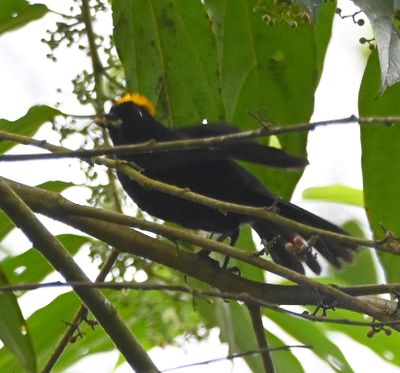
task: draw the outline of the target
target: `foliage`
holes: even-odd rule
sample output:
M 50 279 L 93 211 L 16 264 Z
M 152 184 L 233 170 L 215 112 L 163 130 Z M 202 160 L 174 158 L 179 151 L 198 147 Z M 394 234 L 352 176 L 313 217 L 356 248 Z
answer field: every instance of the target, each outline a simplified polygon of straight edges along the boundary
M 70 14 L 58 14 L 59 21 L 43 40 L 51 50 L 47 57 L 57 63 L 57 51 L 64 46 L 77 46 L 92 65 L 73 80 L 74 94 L 81 105 L 90 105 L 96 114 L 101 114 L 106 104 L 125 91 L 138 91 L 150 97 L 157 107 L 157 118 L 172 128 L 203 121 L 232 123 L 244 131 L 256 129 L 261 122 L 286 128 L 293 124 L 309 122 L 314 109 L 314 96 L 321 76 L 335 12 L 343 18 L 333 1 L 248 0 L 239 2 L 224 0 L 189 1 L 185 0 L 148 1 L 136 0 L 114 0 L 110 10 L 107 2 L 82 0 L 71 3 Z M 177 337 L 204 339 L 212 327 L 220 328 L 220 340 L 227 343 L 231 353 L 258 349 L 252 321 L 243 302 L 214 299 L 183 292 L 138 290 L 125 292 L 101 290 L 146 352 L 154 347 L 177 344 Z M 398 127 L 385 127 L 376 125 L 361 128 L 362 159 L 364 192 L 340 185 L 311 188 L 304 192 L 304 198 L 352 205 L 366 209 L 374 237 L 381 239 L 400 235 L 397 192 L 400 182 L 396 164 Z M 17 300 L 27 292 L 0 292 L 0 338 L 4 345 L 0 350 L 0 371 L 5 372 L 21 371 L 34 372 L 42 370 L 65 332 L 65 322 L 73 320 L 81 301 L 74 291 L 59 295 L 25 318 Z M 154 244 L 154 253 L 132 255 L 92 230 L 92 237 L 81 233 L 59 235 L 53 238 L 74 258 L 89 250 L 91 260 L 106 267 L 113 257 L 108 276 L 116 282 L 131 281 L 204 290 L 228 288 L 215 286 L 215 279 L 205 281 L 190 275 L 194 269 L 178 267 L 173 257 L 165 259 Z M 374 28 L 377 50 L 370 56 L 359 94 L 360 113 L 364 116 L 398 116 L 399 38 L 391 1 L 374 2 L 364 0 L 355 2 L 365 13 Z M 302 320 L 266 307 L 262 315 L 302 345 L 312 346 L 311 353 L 335 371 L 353 372 L 345 352 L 332 341 L 330 332 L 341 332 L 354 341 L 367 347 L 384 359 L 398 366 L 400 362 L 394 352 L 399 332 L 388 338 L 388 327 L 371 330 L 379 336 L 368 338 L 365 327 L 323 323 Z M 45 105 L 26 108 L 27 114 L 14 121 L 0 119 L 0 154 L 6 153 L 17 143 L 27 143 L 44 124 L 50 121 L 66 142 L 79 132 L 85 138 L 83 146 L 109 145 L 107 135 L 85 118 L 74 118 L 57 109 Z M 338 286 L 353 286 L 377 282 L 382 270 L 388 282 L 398 282 L 397 258 L 389 253 L 379 253 L 379 264 L 370 251 L 362 249 L 353 264 L 347 264 L 339 271 L 327 270 L 328 276 L 310 280 L 309 287 L 299 287 L 299 294 L 308 294 L 308 298 L 299 299 L 292 293 L 292 304 L 298 305 L 302 312 L 313 312 L 303 307 L 325 299 L 311 284 L 333 283 Z M 0 263 L 0 286 L 43 282 L 54 270 L 54 263 L 35 246 L 17 256 L 11 248 L 3 247 L 4 257 Z M 96 159 L 82 158 L 82 168 L 91 196 L 87 203 L 105 210 L 129 208 L 140 218 L 150 219 L 124 199 L 112 169 L 95 168 Z M 71 343 L 60 355 L 53 371 L 63 371 L 85 356 L 115 349 L 115 339 L 98 326 L 92 329 L 91 316 L 70 338 Z M 45 5 L 19 0 L 0 2 L 0 34 L 13 31 L 52 12 Z M 203 268 L 230 278 L 237 287 L 230 290 L 240 296 L 240 286 L 252 285 L 256 294 L 265 282 L 270 286 L 270 274 L 257 267 L 237 258 L 230 263 L 241 271 L 238 277 L 210 265 Z M 301 175 L 246 164 L 245 166 L 278 195 L 289 200 Z M 306 132 L 281 133 L 271 141 L 293 154 L 305 156 L 307 140 Z M 304 372 L 300 353 L 287 350 L 273 353 L 277 372 Z M 73 227 L 79 227 L 76 217 L 84 222 L 96 219 L 99 226 L 105 224 L 99 214 L 93 217 L 93 209 L 58 218 Z M 243 253 L 257 251 L 257 242 L 249 228 L 243 227 L 237 246 Z M 37 188 L 58 195 L 76 184 L 50 180 Z M 95 19 L 101 14 L 113 19 L 113 35 L 97 34 Z M 331 310 L 327 313 L 331 318 L 364 321 L 363 311 Z M 0 212 L 0 236 L 2 240 L 16 228 L 11 218 Z M 190 254 L 198 250 L 192 243 L 184 241 L 176 243 L 176 256 Z M 259 354 L 244 357 L 253 372 L 264 371 Z M 52 199 L 27 203 L 28 196 L 16 193 L 29 205 L 43 204 L 42 214 L 57 218 L 46 204 Z M 284 346 L 288 341 L 268 329 L 266 333 L 271 346 Z M 172 250 L 171 237 L 154 234 L 159 244 Z M 358 223 L 353 221 L 346 228 L 355 237 L 363 238 Z M 283 292 L 292 288 L 285 281 L 294 277 L 279 279 Z M 107 222 L 105 235 L 116 227 L 115 222 Z M 167 228 L 174 229 L 169 223 L 157 222 Z M 388 350 L 396 357 L 388 359 Z M 33 145 L 47 147 L 40 141 Z M 385 315 L 384 322 L 395 315 Z M 59 204 L 68 207 L 64 199 Z

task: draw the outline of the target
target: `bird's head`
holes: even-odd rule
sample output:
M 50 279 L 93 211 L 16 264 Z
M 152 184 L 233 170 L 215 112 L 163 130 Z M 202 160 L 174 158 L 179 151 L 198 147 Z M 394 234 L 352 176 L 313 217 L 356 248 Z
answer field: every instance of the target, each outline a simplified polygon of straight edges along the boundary
M 155 107 L 153 103 L 146 97 L 137 93 L 127 93 L 119 99 L 107 114 L 100 115 L 95 118 L 95 123 L 103 127 L 107 128 L 114 143 L 117 144 L 132 142 L 133 139 L 138 140 L 137 134 L 146 126 L 150 123 L 154 121 Z
M 115 112 L 124 115 L 124 111 L 127 112 L 129 111 L 131 115 L 135 107 L 138 115 L 142 116 L 146 113 L 154 116 L 156 111 L 154 105 L 146 96 L 135 93 L 127 93 L 117 100 L 115 105 L 113 107 L 110 112 Z

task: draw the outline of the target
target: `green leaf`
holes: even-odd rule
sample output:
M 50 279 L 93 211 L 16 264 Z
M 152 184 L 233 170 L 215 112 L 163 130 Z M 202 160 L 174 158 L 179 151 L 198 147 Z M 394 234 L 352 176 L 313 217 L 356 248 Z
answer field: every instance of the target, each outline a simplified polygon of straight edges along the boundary
M 396 26 L 394 25 L 392 20 L 394 15 L 393 0 L 383 0 L 379 1 L 373 0 L 352 0 L 367 16 L 371 23 L 373 29 L 379 55 L 381 78 L 380 91 L 382 92 L 387 88 L 400 81 L 400 71 L 399 67 L 400 63 L 400 34 Z
M 196 332 L 203 323 L 198 312 L 193 307 L 192 295 L 172 294 L 156 291 L 152 292 L 134 291 L 125 292 L 103 291 L 110 302 L 118 305 L 118 311 L 122 317 L 146 350 L 162 345 L 173 344 L 176 337 L 180 335 L 189 335 Z M 100 352 L 115 350 L 115 346 L 101 328 L 97 327 L 93 332 L 87 325 L 82 325 L 82 329 L 85 333 L 85 337 L 70 346 L 63 354 L 54 371 L 59 372 L 64 372 L 73 364 L 83 357 Z M 134 310 L 140 310 L 140 312 L 131 312 Z M 176 307 L 178 302 L 180 306 Z
M 246 307 L 235 302 L 227 303 L 221 300 L 216 300 L 214 304 L 217 323 L 221 331 L 220 336 L 221 342 L 226 342 L 229 346 L 229 353 L 240 352 L 257 349 L 258 347 L 251 320 Z M 251 355 L 245 358 L 246 362 L 253 372 L 264 372 L 260 356 L 256 355 Z
M 233 302 L 227 303 L 219 300 L 214 303 L 217 323 L 221 331 L 220 338 L 222 342 L 228 342 L 230 349 L 229 353 L 238 352 L 243 352 L 259 348 L 257 344 L 251 319 L 246 306 Z M 295 356 L 289 350 L 272 352 L 272 355 L 277 372 L 303 372 L 301 365 Z M 260 355 L 252 355 L 244 358 L 253 372 L 264 372 Z M 267 337 L 270 347 L 277 347 L 287 345 L 271 333 L 267 331 Z
M 0 131 L 4 131 L 26 136 L 31 136 L 38 130 L 40 126 L 46 122 L 51 121 L 58 115 L 62 115 L 61 112 L 53 108 L 46 106 L 32 106 L 24 116 L 14 121 L 10 121 L 5 119 L 0 119 Z M 0 153 L 3 153 L 11 148 L 17 144 L 6 142 L 2 142 L 0 145 Z
M 361 247 L 354 255 L 352 263 L 343 262 L 340 270 L 330 267 L 328 269 L 332 280 L 324 283 L 332 283 L 343 285 L 356 285 L 377 283 L 378 279 L 379 279 L 377 265 L 371 248 Z M 363 237 L 362 230 L 357 221 L 348 221 L 342 227 L 350 234 L 355 237 Z M 368 268 L 368 270 L 364 269 Z
M 77 185 L 72 183 L 61 181 L 56 180 L 52 181 L 48 181 L 42 184 L 36 186 L 39 188 L 44 189 L 48 191 L 59 193 L 67 189 L 67 188 L 76 186 Z
M 13 222 L 9 219 L 7 215 L 2 212 L 0 212 L 0 240 L 2 239 L 15 227 Z
M 38 310 L 29 317 L 28 321 L 28 325 L 32 338 L 37 356 L 39 369 L 42 369 L 54 350 L 55 345 L 66 331 L 66 326 L 65 321 L 71 320 L 76 312 L 80 304 L 80 300 L 72 291 L 61 295 L 44 307 Z M 20 372 L 18 365 L 6 349 L 0 349 L 0 372 Z M 81 340 L 78 339 L 77 343 L 69 346 L 79 346 Z M 82 355 L 84 352 L 80 349 Z M 83 328 L 86 332 L 86 327 Z
M 393 232 L 395 237 L 400 236 L 400 221 L 399 217 L 400 205 L 399 191 L 400 187 L 400 164 L 397 160 L 398 156 L 398 145 L 400 141 L 400 126 L 396 125 L 391 127 L 380 125 L 372 126 L 361 126 L 362 164 L 365 206 L 371 228 L 376 239 L 384 238 L 384 228 Z M 373 53 L 368 62 L 361 85 L 359 97 L 359 111 L 361 116 L 400 116 L 400 85 L 396 85 L 387 89 L 381 96 L 377 97 L 379 87 L 380 75 L 377 54 Z M 383 266 L 388 282 L 400 282 L 400 273 L 398 269 L 398 258 L 388 253 L 379 253 L 378 255 Z
M 65 333 L 67 326 L 64 321 L 71 321 L 80 304 L 80 300 L 78 298 L 73 292 L 69 292 L 58 297 L 46 306 L 35 312 L 28 320 L 28 325 L 29 325 L 37 354 L 39 368 L 42 369 L 44 365 L 48 360 L 51 354 L 54 350 L 55 345 Z M 12 367 L 7 364 L 3 371 L 7 372 Z M 1 369 L 3 358 L 0 351 L 0 369 Z M 79 339 L 77 342 L 79 346 Z M 44 332 L 44 327 L 46 332 Z
M 128 89 L 142 92 L 156 102 L 158 110 L 157 118 L 166 124 L 176 126 L 199 123 L 203 120 L 231 122 L 243 130 L 257 127 L 257 123 L 248 113 L 257 113 L 263 119 L 274 123 L 285 124 L 308 121 L 313 111 L 314 96 L 321 70 L 321 62 L 329 40 L 334 8 L 330 4 L 323 20 L 314 27 L 310 24 L 301 23 L 294 29 L 284 22 L 269 28 L 262 20 L 262 14 L 253 10 L 254 1 L 208 0 L 204 2 L 190 2 L 183 0 L 171 0 L 160 2 L 146 2 L 135 0 L 114 0 L 113 4 L 114 34 L 117 49 L 126 73 Z M 284 198 L 289 198 L 301 173 L 270 170 L 260 167 L 250 167 L 253 172 Z M 305 155 L 306 135 L 298 133 L 279 137 L 284 148 L 295 154 Z M 319 36 L 314 35 L 318 26 Z
M 363 327 L 340 324 L 323 323 L 324 330 L 343 333 L 357 342 L 368 348 L 379 356 L 384 360 L 397 366 L 400 366 L 400 357 L 398 353 L 398 347 L 400 343 L 400 334 L 395 332 L 388 336 L 382 331 L 376 334 L 371 338 L 367 336 L 368 331 L 372 329 L 369 327 Z M 364 316 L 353 312 L 341 309 L 337 309 L 334 313 L 328 315 L 339 319 L 360 321 L 364 322 L 367 321 Z M 349 351 L 347 352 L 350 354 L 353 352 Z
M 114 35 L 119 55 L 125 70 L 128 89 L 138 91 L 148 96 L 157 104 L 159 112 L 158 118 L 167 124 L 181 124 L 199 122 L 205 118 L 215 120 L 224 116 L 222 104 L 219 92 L 217 59 L 214 39 L 210 31 L 210 26 L 203 5 L 196 1 L 175 0 L 150 2 L 133 0 L 113 1 Z
M 72 291 L 59 296 L 54 300 L 44 307 L 38 310 L 28 318 L 28 323 L 37 355 L 39 369 L 42 369 L 47 362 L 54 349 L 55 345 L 65 333 L 67 327 L 65 321 L 71 321 L 81 303 L 78 297 Z M 108 340 L 110 350 L 113 346 L 109 339 L 105 336 L 101 328 L 97 327 L 95 332 L 91 332 L 87 325 L 83 324 L 81 329 L 86 333 L 84 339 L 78 339 L 75 344 L 70 344 L 61 357 L 61 362 L 64 358 L 64 355 L 71 355 L 71 349 L 74 350 L 74 360 L 69 362 L 70 366 L 88 353 L 87 347 L 88 339 L 93 346 L 93 333 L 95 336 L 95 342 L 100 338 L 101 342 Z M 0 349 L 0 371 L 5 372 L 16 372 L 20 371 L 15 361 L 5 349 Z M 55 371 L 59 371 L 56 366 Z
M 359 207 L 364 207 L 363 191 L 358 189 L 343 185 L 330 185 L 328 186 L 318 187 L 314 187 L 308 188 L 303 191 L 302 198 L 310 200 L 318 200 L 339 203 L 346 204 Z
M 21 371 L 22 366 L 25 372 L 36 372 L 36 357 L 29 329 L 24 318 L 23 317 L 15 295 L 11 292 L 6 292 L 4 293 L 0 293 L 0 339 L 4 344 L 4 345 L 15 357 L 19 364 L 19 368 L 13 371 Z M 10 285 L 9 281 L 0 266 L 0 285 Z M 15 363 L 17 362 L 13 359 L 12 359 Z
M 283 373 L 287 372 L 296 373 L 300 373 L 304 372 L 304 370 L 298 359 L 296 357 L 291 350 L 281 350 L 272 352 L 272 356 L 277 373 Z M 287 343 L 285 343 L 280 339 L 270 332 L 267 332 L 267 336 L 268 342 L 270 347 L 274 347 L 287 346 Z
M 345 373 L 354 372 L 339 348 L 331 341 L 329 336 L 321 329 L 320 325 L 309 321 L 296 318 L 280 313 L 272 311 L 265 311 L 265 315 L 270 319 L 277 323 L 283 330 L 303 344 L 312 346 L 312 351 L 330 366 L 333 370 Z
M 20 28 L 32 21 L 36 20 L 44 16 L 49 10 L 44 4 L 29 4 L 29 2 L 24 0 L 1 0 L 0 5 L 0 34 Z

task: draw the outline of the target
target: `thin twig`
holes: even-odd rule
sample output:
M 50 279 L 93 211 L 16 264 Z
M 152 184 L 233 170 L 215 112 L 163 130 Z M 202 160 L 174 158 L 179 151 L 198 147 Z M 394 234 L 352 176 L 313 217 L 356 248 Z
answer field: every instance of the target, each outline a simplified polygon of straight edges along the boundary
M 300 313 L 288 310 L 277 305 L 254 297 L 246 293 L 234 293 L 208 290 L 192 288 L 188 286 L 176 285 L 166 285 L 146 283 L 118 282 L 119 283 L 107 282 L 93 282 L 70 281 L 66 282 L 57 281 L 53 282 L 28 284 L 4 285 L 0 286 L 0 292 L 13 292 L 61 287 L 88 288 L 118 290 L 159 291 L 169 291 L 186 293 L 190 294 L 194 297 L 209 297 L 241 302 L 248 303 L 250 302 L 258 306 L 263 307 L 298 318 L 305 319 L 310 321 L 339 324 L 354 326 L 376 327 L 396 325 L 400 325 L 400 320 L 384 322 L 373 322 L 332 318 L 316 316 L 308 313 Z M 340 289 L 351 295 L 353 287 Z
M 103 155 L 125 155 L 143 153 L 163 152 L 172 150 L 177 151 L 181 151 L 205 148 L 214 148 L 217 146 L 223 148 L 224 144 L 239 142 L 261 137 L 295 132 L 310 131 L 320 126 L 350 124 L 357 122 L 361 125 L 375 125 L 379 124 L 390 125 L 400 123 L 400 117 L 371 117 L 359 118 L 353 115 L 348 117 L 330 120 L 321 121 L 310 123 L 304 123 L 287 126 L 277 127 L 271 127 L 265 123 L 261 128 L 254 130 L 220 136 L 216 136 L 198 139 L 189 139 L 173 141 L 157 142 L 153 140 L 138 144 L 116 146 L 112 147 L 108 146 L 89 150 L 82 149 L 53 154 L 49 153 L 29 154 L 8 154 L 0 155 L 0 161 L 19 161 L 38 160 L 68 158 L 85 158 Z
M 202 365 L 206 365 L 212 363 L 214 363 L 226 360 L 231 360 L 251 355 L 258 354 L 265 352 L 265 351 L 270 352 L 286 350 L 289 350 L 293 348 L 303 348 L 312 349 L 312 346 L 302 345 L 287 345 L 285 346 L 273 347 L 262 349 L 253 350 L 242 352 L 231 354 L 221 358 L 212 359 L 194 363 L 184 365 L 166 369 L 164 369 L 160 372 L 166 372 L 181 369 Z
M 214 208 L 221 211 L 232 212 L 252 216 L 288 227 L 296 231 L 322 237 L 332 238 L 340 242 L 351 245 L 372 247 L 374 249 L 399 255 L 400 251 L 399 244 L 394 240 L 390 241 L 386 240 L 377 241 L 365 239 L 337 233 L 306 225 L 281 216 L 268 209 L 268 206 L 262 207 L 254 207 L 230 203 L 218 200 L 192 192 L 185 188 L 181 188 L 158 181 L 147 177 L 131 167 L 123 161 L 106 158 L 95 157 L 91 159 L 94 163 L 119 170 L 146 188 L 156 190 Z M 47 142 L 34 139 L 24 136 L 0 131 L 0 139 L 15 141 L 19 143 L 32 145 L 38 147 L 43 148 L 56 153 L 62 153 L 68 150 L 65 148 L 47 143 Z

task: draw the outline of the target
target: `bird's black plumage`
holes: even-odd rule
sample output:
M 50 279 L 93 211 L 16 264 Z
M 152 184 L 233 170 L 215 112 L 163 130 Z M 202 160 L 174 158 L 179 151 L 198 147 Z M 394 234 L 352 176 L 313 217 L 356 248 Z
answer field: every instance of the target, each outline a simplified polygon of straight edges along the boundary
M 313 214 L 275 196 L 254 176 L 237 163 L 234 159 L 250 161 L 275 167 L 292 168 L 304 167 L 308 161 L 301 158 L 292 156 L 281 150 L 264 146 L 251 140 L 217 146 L 214 150 L 206 149 L 194 149 L 186 151 L 174 151 L 126 155 L 121 158 L 131 161 L 143 169 L 143 173 L 147 176 L 177 186 L 187 188 L 194 192 L 224 201 L 252 206 L 265 207 L 275 206 L 276 210 L 280 215 L 309 225 L 339 233 L 344 233 L 340 228 Z M 299 272 L 304 273 L 303 260 L 314 272 L 319 273 L 321 269 L 315 255 L 307 249 L 301 257 L 293 252 L 293 246 L 311 238 L 276 224 L 240 214 L 224 213 L 212 208 L 154 190 L 145 189 L 123 173 L 118 173 L 118 177 L 124 189 L 140 208 L 156 217 L 179 224 L 189 229 L 200 229 L 236 238 L 241 224 L 250 224 L 262 238 L 273 260 Z M 104 116 L 104 124 L 107 128 L 114 145 L 134 144 L 154 140 L 158 142 L 192 138 L 199 138 L 236 133 L 239 129 L 225 124 L 214 124 L 200 125 L 172 130 L 162 125 L 143 107 L 129 101 L 113 106 L 109 114 Z M 318 239 L 313 244 L 315 249 L 337 268 L 341 265 L 339 259 L 351 260 L 353 247 L 343 245 L 331 239 Z

